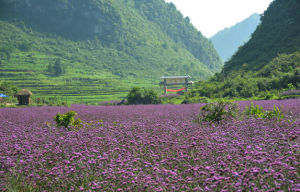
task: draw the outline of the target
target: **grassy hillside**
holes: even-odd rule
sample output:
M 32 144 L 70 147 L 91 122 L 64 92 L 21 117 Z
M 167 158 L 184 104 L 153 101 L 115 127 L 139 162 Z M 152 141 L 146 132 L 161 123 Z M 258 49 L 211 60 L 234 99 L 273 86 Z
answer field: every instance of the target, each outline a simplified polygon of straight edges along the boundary
M 259 96 L 265 98 L 270 98 L 273 94 L 278 95 L 281 91 L 289 89 L 300 89 L 300 2 L 296 0 L 274 0 L 261 19 L 261 23 L 253 34 L 251 39 L 243 46 L 237 52 L 225 65 L 221 73 L 217 74 L 207 82 L 199 82 L 197 88 L 193 91 L 192 96 L 198 95 L 212 97 L 241 97 L 246 98 L 255 96 Z
M 70 95 L 72 99 L 78 100 L 93 101 L 113 99 L 124 97 L 133 86 L 150 87 L 158 88 L 159 77 L 163 75 L 175 75 L 190 74 L 195 79 L 207 79 L 217 68 L 213 69 L 209 66 L 219 65 L 211 61 L 202 61 L 191 53 L 182 43 L 178 43 L 162 30 L 160 26 L 140 13 L 133 1 L 112 1 L 97 0 L 79 1 L 75 0 L 36 1 L 32 0 L 22 1 L 0 0 L 0 74 L 0 80 L 9 80 L 21 88 L 29 88 L 35 95 L 60 96 Z M 57 73 L 50 70 L 58 59 L 63 72 Z M 204 37 L 200 36 L 193 41 L 202 43 Z M 195 28 L 190 24 L 187 29 L 195 32 Z M 176 20 L 184 20 L 183 15 Z M 153 4 L 162 2 L 154 0 Z M 212 56 L 218 59 L 217 55 Z M 203 45 L 202 49 L 207 49 Z

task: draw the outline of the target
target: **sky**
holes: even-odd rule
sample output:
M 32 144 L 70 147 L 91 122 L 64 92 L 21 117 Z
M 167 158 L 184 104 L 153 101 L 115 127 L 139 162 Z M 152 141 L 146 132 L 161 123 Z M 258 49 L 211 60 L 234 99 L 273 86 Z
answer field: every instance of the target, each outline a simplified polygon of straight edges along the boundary
M 262 14 L 268 7 L 273 0 L 164 0 L 167 2 L 173 2 L 177 8 L 185 17 L 188 16 L 192 24 L 205 36 L 209 38 L 219 31 L 227 27 L 230 27 L 241 21 L 245 19 L 254 13 Z

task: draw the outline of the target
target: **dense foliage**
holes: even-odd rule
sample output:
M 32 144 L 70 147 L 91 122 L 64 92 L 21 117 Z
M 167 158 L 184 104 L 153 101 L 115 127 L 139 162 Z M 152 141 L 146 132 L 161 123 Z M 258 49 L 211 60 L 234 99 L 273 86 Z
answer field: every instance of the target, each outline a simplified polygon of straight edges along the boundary
M 247 98 L 255 96 L 259 96 L 266 99 L 272 98 L 272 95 L 278 95 L 282 91 L 290 89 L 300 89 L 300 12 L 300 2 L 296 0 L 274 0 L 261 19 L 261 23 L 252 35 L 252 37 L 246 44 L 239 48 L 238 52 L 226 63 L 222 71 L 206 82 L 200 82 L 192 95 L 197 95 L 211 97 L 240 97 Z
M 127 97 L 127 100 L 128 104 L 159 104 L 161 103 L 161 99 L 159 98 L 158 94 L 155 90 L 151 89 L 147 89 L 138 87 L 134 87 L 129 93 Z
M 209 81 L 198 82 L 196 86 L 197 88 L 193 90 L 190 94 L 191 97 L 198 94 L 199 95 L 209 97 L 224 97 L 247 98 L 255 96 L 259 96 L 266 99 L 271 99 L 272 95 L 276 95 L 278 96 L 281 90 L 296 89 L 300 89 L 300 52 L 296 52 L 291 54 L 282 54 L 275 58 L 261 69 L 255 72 L 249 71 L 232 72 L 229 77 L 224 77 L 223 74 L 218 74 L 213 78 Z
M 228 61 L 234 54 L 238 49 L 241 46 L 245 43 L 250 39 L 251 35 L 255 30 L 260 22 L 260 15 L 256 13 L 252 15 L 246 19 L 240 22 L 229 28 L 226 28 L 216 34 L 210 38 L 212 42 L 218 53 L 223 60 L 224 61 Z
M 4 81 L 0 81 L 0 94 L 4 94 L 9 96 L 13 96 L 17 93 L 18 89 L 17 87 L 10 82 Z
M 0 191 L 138 191 L 297 191 L 299 187 L 299 166 L 300 100 L 299 100 L 265 101 L 256 101 L 253 105 L 259 105 L 268 110 L 272 110 L 273 106 L 281 107 L 284 114 L 292 119 L 291 123 L 283 119 L 282 121 L 251 118 L 242 120 L 226 120 L 219 124 L 209 124 L 205 122 L 198 124 L 191 122 L 202 105 L 151 105 L 109 106 L 98 107 L 94 106 L 75 105 L 70 108 L 64 107 L 43 107 L 16 109 L 0 108 Z M 70 130 L 60 129 L 56 127 L 52 117 L 57 113 L 64 113 L 71 110 L 76 111 L 81 119 L 86 122 L 80 130 Z M 251 102 L 239 102 L 240 109 L 244 109 Z
M 118 1 L 96 0 L 56 0 L 52 1 L 20 0 L 0 0 L 0 79 L 12 80 L 18 87 L 25 87 L 40 95 L 66 95 L 78 98 L 85 94 L 85 100 L 101 95 L 103 100 L 110 95 L 116 95 L 125 97 L 127 92 L 134 86 L 149 87 L 150 83 L 157 86 L 161 75 L 176 75 L 189 74 L 195 79 L 208 79 L 215 71 L 220 71 L 222 63 L 211 43 L 196 30 L 176 9 L 173 4 L 166 4 L 163 0 L 147 1 L 122 0 Z M 55 65 L 58 58 L 60 62 L 60 67 Z M 164 13 L 161 19 L 157 13 Z M 169 34 L 170 29 L 174 34 Z M 143 5 L 147 5 L 145 9 Z

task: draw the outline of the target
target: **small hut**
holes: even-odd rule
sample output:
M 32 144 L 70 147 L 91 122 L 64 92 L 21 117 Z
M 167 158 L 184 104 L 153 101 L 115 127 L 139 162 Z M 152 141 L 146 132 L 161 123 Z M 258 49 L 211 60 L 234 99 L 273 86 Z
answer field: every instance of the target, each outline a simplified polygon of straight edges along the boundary
M 28 105 L 30 102 L 30 96 L 32 96 L 32 92 L 26 89 L 23 89 L 19 91 L 16 95 L 18 99 L 19 103 L 19 105 Z

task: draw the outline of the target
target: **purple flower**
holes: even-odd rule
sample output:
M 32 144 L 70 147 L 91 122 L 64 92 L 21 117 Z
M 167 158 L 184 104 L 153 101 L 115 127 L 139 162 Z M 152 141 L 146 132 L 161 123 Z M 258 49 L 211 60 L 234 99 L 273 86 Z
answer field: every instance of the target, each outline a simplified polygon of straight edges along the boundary
M 239 173 L 237 172 L 232 172 L 232 175 L 236 177 L 240 176 L 239 175 Z
M 39 107 L 11 109 L 7 108 L 0 108 L 0 191 L 6 191 L 5 186 L 9 186 L 11 178 L 15 176 L 20 178 L 19 186 L 30 186 L 41 191 L 138 191 L 266 191 L 270 189 L 277 191 L 284 187 L 291 191 L 296 191 L 300 188 L 297 174 L 300 125 L 292 119 L 300 119 L 300 99 L 292 99 L 276 101 L 254 101 L 254 105 L 258 104 L 266 109 L 272 110 L 274 104 L 282 108 L 283 113 L 289 114 L 289 119 L 283 121 L 256 119 L 227 120 L 219 124 L 197 124 L 192 121 L 202 104 L 172 105 L 103 106 L 93 106 L 75 105 L 70 108 L 64 107 Z M 63 113 L 70 110 L 75 110 L 84 123 L 83 128 L 72 130 L 57 129 L 53 118 L 57 112 Z M 239 103 L 241 109 L 250 104 L 248 100 Z

